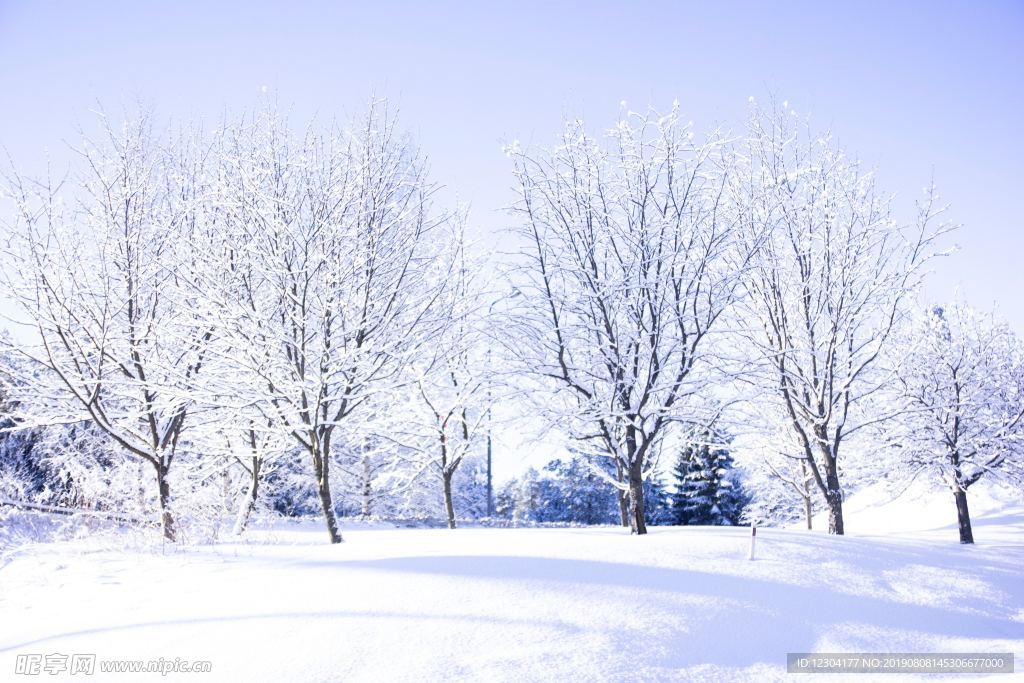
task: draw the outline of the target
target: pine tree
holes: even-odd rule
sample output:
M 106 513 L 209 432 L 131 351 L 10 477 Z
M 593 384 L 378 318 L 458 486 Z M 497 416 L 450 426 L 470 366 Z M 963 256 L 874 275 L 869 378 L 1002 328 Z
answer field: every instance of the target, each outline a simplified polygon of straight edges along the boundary
M 645 513 L 645 520 L 647 525 L 652 526 L 670 525 L 674 523 L 670 498 L 665 484 L 657 473 L 653 473 L 644 483 Z
M 691 461 L 694 455 L 694 445 L 690 444 L 680 452 L 672 470 L 672 474 L 675 491 L 671 496 L 669 513 L 672 525 L 685 525 L 689 524 L 688 501 L 685 490 L 687 477 L 690 471 Z
M 694 434 L 695 438 L 680 454 L 673 471 L 676 490 L 672 497 L 670 512 L 671 523 L 677 525 L 733 525 L 738 524 L 748 498 L 741 486 L 733 465 L 733 458 L 727 447 L 712 448 L 711 442 L 728 443 L 728 437 L 719 433 L 714 434 L 709 430 Z
M 727 448 L 717 448 L 712 453 L 712 468 L 716 489 L 716 506 L 718 514 L 713 524 L 722 525 L 739 525 L 744 509 L 749 501 L 749 497 L 744 490 L 735 469 L 732 454 Z
M 676 490 L 673 500 L 674 523 L 680 525 L 708 525 L 714 523 L 717 492 L 709 443 L 710 433 L 704 432 L 701 443 L 692 443 L 684 449 L 676 466 Z
M 560 499 L 560 516 L 556 521 L 572 522 L 583 524 L 603 524 L 614 523 L 617 515 L 614 505 L 614 487 L 597 473 L 584 457 L 575 455 L 569 461 L 555 460 L 548 464 L 545 468 L 555 483 Z

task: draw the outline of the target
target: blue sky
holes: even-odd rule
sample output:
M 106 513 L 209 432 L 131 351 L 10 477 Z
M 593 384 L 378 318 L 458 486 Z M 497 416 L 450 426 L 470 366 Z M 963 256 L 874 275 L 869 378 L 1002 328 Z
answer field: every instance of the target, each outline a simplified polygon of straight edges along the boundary
M 399 103 L 402 121 L 430 157 L 434 177 L 472 206 L 474 222 L 485 232 L 505 225 L 500 209 L 509 199 L 510 167 L 499 147 L 512 139 L 544 144 L 553 140 L 564 114 L 581 115 L 596 127 L 612 124 L 623 99 L 633 108 L 667 107 L 678 97 L 685 116 L 705 128 L 717 124 L 740 127 L 749 97 L 776 94 L 822 127 L 831 127 L 843 145 L 879 170 L 883 186 L 910 203 L 933 174 L 954 220 L 965 225 L 955 238 L 962 250 L 940 266 L 928 293 L 946 298 L 958 284 L 967 301 L 984 308 L 996 302 L 1018 332 L 1024 333 L 1024 303 L 1018 295 L 1024 235 L 1019 214 L 1024 146 L 1024 2 L 704 2 L 513 2 L 360 2 L 15 2 L 0 0 L 0 140 L 21 168 L 36 170 L 47 147 L 59 162 L 77 121 L 87 121 L 97 101 L 113 111 L 142 100 L 163 118 L 206 117 L 259 106 L 264 85 L 301 120 L 316 114 L 327 119 L 358 113 L 372 92 Z

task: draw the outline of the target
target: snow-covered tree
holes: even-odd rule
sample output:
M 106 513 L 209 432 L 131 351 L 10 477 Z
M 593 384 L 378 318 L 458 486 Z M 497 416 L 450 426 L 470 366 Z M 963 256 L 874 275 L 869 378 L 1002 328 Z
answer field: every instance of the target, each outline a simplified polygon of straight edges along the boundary
M 779 525 L 791 524 L 803 517 L 807 529 L 813 529 L 813 516 L 823 508 L 824 499 L 814 481 L 804 455 L 794 445 L 792 429 L 780 404 L 776 400 L 744 404 L 742 414 L 742 433 L 733 443 L 737 466 L 749 498 L 745 511 L 747 521 Z M 850 485 L 849 473 L 843 470 L 844 485 Z M 884 452 L 884 447 L 874 440 L 870 445 Z M 877 471 L 870 478 L 877 479 Z M 844 464 L 851 461 L 844 458 Z
M 775 480 L 783 484 L 786 493 L 796 497 L 803 506 L 804 518 L 808 530 L 813 530 L 814 498 L 813 478 L 805 458 L 791 458 L 784 465 L 776 466 L 767 460 L 764 465 L 771 473 Z
M 729 162 L 737 168 L 730 178 L 730 195 L 742 214 L 749 245 L 757 251 L 750 277 L 746 279 L 745 318 L 751 330 L 747 340 L 761 361 L 749 378 L 757 389 L 756 402 L 775 401 L 789 428 L 793 451 L 799 453 L 829 509 L 829 532 L 844 533 L 840 460 L 844 445 L 856 431 L 878 417 L 867 411 L 871 398 L 889 378 L 878 371 L 878 360 L 921 277 L 937 239 L 949 226 L 935 226 L 934 191 L 927 190 L 915 221 L 904 225 L 893 217 L 890 198 L 877 189 L 874 177 L 836 146 L 828 136 L 815 135 L 785 104 L 766 112 L 754 106 L 745 149 Z
M 900 416 L 894 428 L 896 451 L 907 477 L 913 477 L 923 470 L 937 476 L 954 493 L 961 544 L 974 542 L 967 500 L 967 489 L 985 476 L 1008 481 L 1018 486 L 1024 484 L 1024 348 L 1006 324 L 989 315 L 980 315 L 961 303 L 933 307 L 905 334 L 898 369 Z
M 459 226 L 448 235 L 454 268 L 447 278 L 447 285 L 434 302 L 433 315 L 440 324 L 437 334 L 409 368 L 409 386 L 401 391 L 390 410 L 392 438 L 435 476 L 441 488 L 448 528 L 456 528 L 453 483 L 465 458 L 484 451 L 491 405 L 495 397 L 491 370 L 487 361 L 487 321 L 481 304 L 480 267 L 467 255 L 464 230 Z
M 673 469 L 674 487 L 671 504 L 674 525 L 705 524 L 714 503 L 715 493 L 715 486 L 709 471 L 709 446 L 690 443 L 681 451 Z
M 550 151 L 531 152 L 512 144 L 507 150 L 514 163 L 520 235 L 527 245 L 521 256 L 523 266 L 514 276 L 519 293 L 508 349 L 519 362 L 544 418 L 593 451 L 615 459 L 623 474 L 622 488 L 629 491 L 632 531 L 646 533 L 643 482 L 651 473 L 650 454 L 673 420 L 690 409 L 688 399 L 707 390 L 711 336 L 724 310 L 732 303 L 745 259 L 735 246 L 736 216 L 722 203 L 724 175 L 718 159 L 721 140 L 716 136 L 698 142 L 675 108 L 666 116 L 628 114 L 607 134 L 607 145 L 588 134 L 581 120 L 567 123 L 559 145 Z
M 595 472 L 593 459 L 577 455 L 567 460 L 556 459 L 545 466 L 546 480 L 551 483 L 544 491 L 542 504 L 545 510 L 542 516 L 545 521 L 569 522 L 583 524 L 608 524 L 618 520 L 616 489 L 608 482 L 607 478 Z
M 224 446 L 223 458 L 226 462 L 222 469 L 236 469 L 244 472 L 246 483 L 243 495 L 239 499 L 233 533 L 240 534 L 246 530 L 252 512 L 256 509 L 260 491 L 260 486 L 264 479 L 267 467 L 288 454 L 290 445 L 278 430 L 274 430 L 272 419 L 260 424 L 254 421 L 241 422 L 236 418 L 230 418 L 226 424 L 221 424 L 217 432 L 216 446 Z M 218 454 L 219 449 L 206 444 L 207 453 Z
M 9 378 L 7 389 L 19 407 L 18 421 L 26 425 L 78 424 L 87 421 L 111 439 L 113 454 L 147 463 L 152 468 L 164 537 L 175 539 L 168 475 L 187 425 L 193 403 L 188 397 L 209 351 L 211 331 L 189 303 L 193 296 L 190 251 L 197 228 L 202 225 L 203 161 L 185 136 L 163 147 L 145 117 L 118 127 L 103 115 L 101 137 L 84 141 L 66 182 L 34 181 L 13 173 L 6 178 L 6 193 L 17 205 L 14 216 L 3 224 L 9 240 L 5 247 L 6 295 L 18 306 L 20 319 L 29 323 L 14 351 L 28 361 L 30 376 Z
M 522 476 L 509 482 L 508 488 L 508 494 L 511 504 L 511 519 L 516 524 L 524 522 L 538 521 L 539 512 L 543 509 L 542 503 L 540 477 L 535 468 L 530 467 Z
M 729 439 L 720 433 L 707 430 L 695 430 L 684 448 L 680 453 L 673 470 L 675 488 L 671 504 L 671 523 L 678 525 L 734 525 L 739 524 L 748 500 L 735 468 L 728 445 Z
M 224 409 L 244 417 L 243 424 L 268 424 L 291 438 L 310 459 L 330 542 L 341 542 L 331 490 L 331 463 L 335 436 L 356 432 L 356 423 L 373 416 L 364 406 L 375 395 L 394 387 L 422 344 L 438 331 L 431 311 L 451 264 L 437 257 L 443 241 L 434 231 L 446 218 L 435 214 L 429 201 L 434 188 L 427 180 L 423 160 L 409 139 L 400 135 L 386 105 L 375 103 L 364 120 L 348 131 L 294 135 L 281 115 L 270 109 L 248 124 L 231 126 L 222 134 L 216 203 L 222 215 L 225 244 L 211 248 L 211 257 L 222 263 L 209 287 L 214 304 L 207 309 L 221 323 L 222 383 L 208 391 Z M 231 273 L 226 281 L 218 274 Z
M 42 429 L 20 429 L 16 416 L 19 411 L 16 403 L 10 399 L 10 392 L 0 385 L 0 500 L 11 504 L 23 501 L 46 503 L 56 502 L 49 497 L 55 492 L 51 487 L 54 477 L 38 454 L 38 446 L 43 437 Z M 0 351 L 0 376 L 10 379 L 30 374 L 16 367 L 23 361 L 10 352 Z M 3 338 L 9 346 L 9 337 L 5 334 Z M 46 497 L 39 501 L 40 496 Z
M 336 449 L 335 458 L 338 469 L 342 475 L 342 494 L 345 499 L 353 501 L 358 515 L 366 518 L 395 511 L 396 505 L 391 499 L 398 497 L 401 478 L 395 476 L 401 459 L 396 456 L 394 446 L 378 435 L 371 420 L 361 426 L 360 433 L 344 436 L 342 445 Z

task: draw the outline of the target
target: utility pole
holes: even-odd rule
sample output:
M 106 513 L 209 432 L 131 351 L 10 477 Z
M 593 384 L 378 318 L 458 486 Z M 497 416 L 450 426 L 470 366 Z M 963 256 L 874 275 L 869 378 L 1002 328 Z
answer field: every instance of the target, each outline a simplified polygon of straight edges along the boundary
M 488 421 L 487 442 L 487 518 L 492 517 L 494 513 L 493 490 L 492 467 L 492 445 L 491 422 L 491 411 L 489 403 L 490 399 L 490 387 L 488 387 L 488 413 L 487 417 Z
M 487 517 L 491 518 L 494 514 L 492 461 L 492 380 L 493 376 L 492 357 L 492 351 L 493 341 L 489 340 L 487 350 L 487 393 L 486 397 L 487 405 L 487 435 L 486 439 L 487 447 L 486 459 L 487 495 Z M 493 308 L 497 301 L 493 301 L 488 309 L 488 318 L 493 314 Z
M 491 518 L 494 514 L 493 480 L 492 467 L 492 389 L 493 377 L 492 356 L 493 338 L 488 343 L 486 354 L 487 358 L 487 422 L 487 516 Z M 517 287 L 512 287 L 511 292 L 506 299 L 512 299 L 523 295 Z M 488 308 L 488 320 L 492 316 L 495 305 L 499 303 L 502 299 L 495 299 Z

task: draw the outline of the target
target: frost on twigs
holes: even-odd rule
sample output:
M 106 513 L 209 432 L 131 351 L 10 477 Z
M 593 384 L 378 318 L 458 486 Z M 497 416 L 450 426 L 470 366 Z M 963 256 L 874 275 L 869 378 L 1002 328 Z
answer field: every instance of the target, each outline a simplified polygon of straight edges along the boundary
M 723 142 L 717 135 L 696 142 L 674 108 L 667 114 L 626 112 L 602 139 L 586 135 L 582 121 L 568 121 L 559 146 L 550 151 L 520 149 L 512 156 L 519 198 L 513 209 L 526 245 L 514 281 L 524 303 L 511 326 L 509 348 L 544 420 L 577 440 L 582 450 L 614 461 L 614 484 L 629 495 L 630 509 L 622 514 L 636 533 L 645 534 L 643 487 L 656 446 L 677 420 L 702 420 L 698 400 L 713 378 L 708 356 L 721 314 L 733 302 L 746 254 L 734 237 L 738 216 L 729 210 L 714 211 L 723 177 L 720 161 Z

